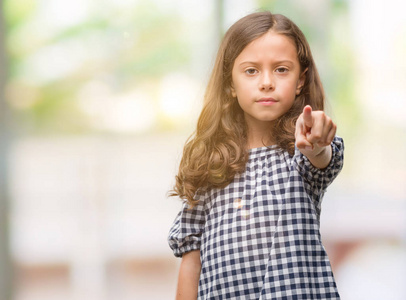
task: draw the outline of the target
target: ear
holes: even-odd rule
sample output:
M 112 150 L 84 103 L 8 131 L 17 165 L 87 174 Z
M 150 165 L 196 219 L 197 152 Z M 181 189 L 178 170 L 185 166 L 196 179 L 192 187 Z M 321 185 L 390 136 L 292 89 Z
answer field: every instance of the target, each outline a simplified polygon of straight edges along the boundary
M 231 82 L 230 88 L 231 94 L 234 99 L 235 97 L 236 99 L 237 95 L 234 88 L 232 83 Z
M 299 77 L 299 79 L 297 83 L 296 91 L 296 95 L 299 95 L 300 94 L 306 79 L 306 74 L 308 70 L 308 68 L 306 68 L 301 74 Z

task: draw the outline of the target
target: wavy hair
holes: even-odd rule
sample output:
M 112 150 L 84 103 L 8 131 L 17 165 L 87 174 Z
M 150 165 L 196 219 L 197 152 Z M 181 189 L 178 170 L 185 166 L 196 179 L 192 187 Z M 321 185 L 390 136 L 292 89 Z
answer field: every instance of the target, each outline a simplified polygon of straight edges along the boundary
M 198 120 L 196 131 L 188 140 L 185 145 L 175 185 L 169 196 L 177 196 L 186 200 L 190 206 L 196 205 L 195 194 L 199 189 L 210 188 L 222 188 L 226 186 L 234 179 L 235 175 L 244 171 L 248 159 L 247 138 L 247 127 L 242 109 L 231 93 L 232 77 L 232 71 L 235 59 L 249 43 L 270 31 L 287 36 L 295 43 L 302 72 L 306 71 L 304 84 L 291 109 L 278 119 L 272 133 L 272 138 L 278 147 L 293 155 L 295 141 L 294 137 L 296 121 L 306 105 L 310 105 L 315 110 L 324 110 L 324 91 L 307 40 L 299 28 L 287 17 L 265 11 L 250 14 L 244 17 L 231 26 L 225 35 L 219 48 L 212 73 L 210 77 L 204 98 L 204 105 Z

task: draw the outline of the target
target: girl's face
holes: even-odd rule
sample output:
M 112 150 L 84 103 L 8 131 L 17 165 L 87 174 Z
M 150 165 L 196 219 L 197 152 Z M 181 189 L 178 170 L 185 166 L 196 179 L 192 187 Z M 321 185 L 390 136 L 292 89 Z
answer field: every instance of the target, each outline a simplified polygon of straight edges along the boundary
M 240 106 L 244 112 L 246 121 L 249 128 L 253 128 L 256 126 L 272 125 L 272 122 L 286 113 L 292 106 L 296 97 L 300 92 L 305 79 L 305 72 L 301 73 L 297 52 L 294 42 L 287 37 L 283 35 L 270 31 L 247 45 L 235 60 L 232 71 L 232 95 L 237 98 Z

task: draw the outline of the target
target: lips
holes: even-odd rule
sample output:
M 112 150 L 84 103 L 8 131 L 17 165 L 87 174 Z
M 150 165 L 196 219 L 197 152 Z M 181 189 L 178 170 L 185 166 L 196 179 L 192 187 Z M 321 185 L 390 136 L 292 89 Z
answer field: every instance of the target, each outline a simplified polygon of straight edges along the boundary
M 278 101 L 270 97 L 263 97 L 256 101 L 257 103 L 265 105 L 270 105 L 278 102 Z

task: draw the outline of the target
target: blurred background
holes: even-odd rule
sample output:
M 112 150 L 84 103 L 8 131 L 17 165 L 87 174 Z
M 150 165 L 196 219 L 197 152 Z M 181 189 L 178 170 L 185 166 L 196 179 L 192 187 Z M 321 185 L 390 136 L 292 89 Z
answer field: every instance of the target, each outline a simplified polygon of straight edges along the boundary
M 338 125 L 338 133 L 346 142 L 345 167 L 324 198 L 322 220 L 322 237 L 332 262 L 342 300 L 406 300 L 406 59 L 406 23 L 404 2 L 395 0 L 377 1 L 357 0 L 83 0 L 1 0 L 0 12 L 0 300 L 131 299 L 174 299 L 179 259 L 174 258 L 166 242 L 167 233 L 181 205 L 179 199 L 167 198 L 166 193 L 172 187 L 185 140 L 193 131 L 201 106 L 202 98 L 220 39 L 227 28 L 241 17 L 260 8 L 287 15 L 303 30 L 311 46 L 328 98 L 328 111 Z

